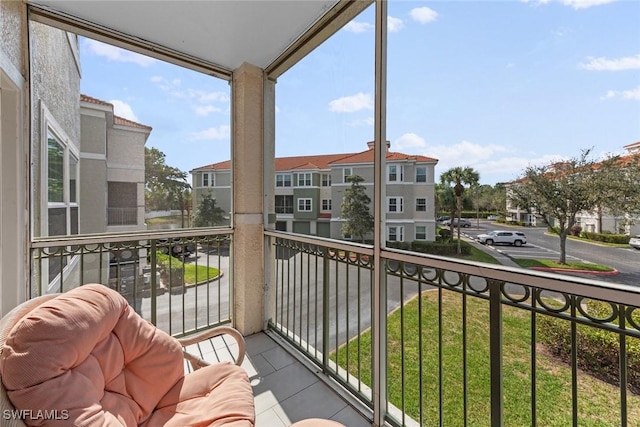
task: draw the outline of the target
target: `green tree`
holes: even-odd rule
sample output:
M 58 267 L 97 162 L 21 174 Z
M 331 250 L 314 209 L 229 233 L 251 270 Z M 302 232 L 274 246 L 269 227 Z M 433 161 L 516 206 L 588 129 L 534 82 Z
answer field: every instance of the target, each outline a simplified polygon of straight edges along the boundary
M 184 205 L 185 192 L 191 188 L 186 179 L 187 173 L 166 164 L 166 157 L 163 152 L 155 148 L 145 147 L 145 201 L 147 208 L 161 210 L 182 209 Z M 183 210 L 183 227 L 184 225 L 184 208 Z
M 594 210 L 597 205 L 596 189 L 596 163 L 589 158 L 590 150 L 583 150 L 581 156 L 560 162 L 554 162 L 541 166 L 531 166 L 527 167 L 522 177 L 510 187 L 510 196 L 512 204 L 542 217 L 546 224 L 558 228 L 560 240 L 560 249 L 559 264 L 566 264 L 566 239 L 571 229 L 576 223 L 577 214 L 584 211 L 590 212 Z
M 212 227 L 224 223 L 225 219 L 225 211 L 216 205 L 216 200 L 209 194 L 205 194 L 196 209 L 193 221 L 193 225 L 196 227 Z
M 479 173 L 470 167 L 454 167 L 441 174 L 440 179 L 442 184 L 450 185 L 455 184 L 453 187 L 453 191 L 456 197 L 456 205 L 458 224 L 460 224 L 462 207 L 462 199 L 465 189 L 465 185 L 474 186 L 478 184 L 480 178 Z M 457 253 L 461 255 L 460 236 L 460 227 L 458 227 L 458 234 Z M 451 231 L 453 236 L 453 217 L 452 215 L 451 224 Z
M 344 198 L 341 207 L 341 216 L 345 221 L 342 226 L 342 233 L 359 237 L 362 242 L 364 242 L 364 236 L 374 230 L 374 218 L 369 209 L 371 201 L 370 197 L 366 194 L 364 186 L 359 184 L 365 180 L 357 175 L 353 175 L 346 179 L 351 183 L 350 187 L 346 188 Z

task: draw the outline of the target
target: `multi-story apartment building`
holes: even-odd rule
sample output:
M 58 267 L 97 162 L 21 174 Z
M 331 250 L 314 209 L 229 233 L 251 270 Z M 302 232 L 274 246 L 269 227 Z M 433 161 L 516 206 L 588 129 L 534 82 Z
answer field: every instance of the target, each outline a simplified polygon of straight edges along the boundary
M 368 142 L 368 149 L 363 152 L 275 158 L 275 200 L 276 230 L 336 238 L 349 238 L 342 233 L 341 206 L 345 190 L 350 184 L 348 176 L 357 175 L 365 179 L 362 183 L 369 196 L 373 199 L 374 155 L 372 144 Z M 434 171 L 437 159 L 388 151 L 386 157 L 386 225 L 387 241 L 435 240 L 435 194 Z M 194 212 L 205 194 L 209 194 L 216 200 L 216 204 L 227 212 L 231 211 L 231 161 L 225 161 L 196 168 L 190 171 L 192 175 Z

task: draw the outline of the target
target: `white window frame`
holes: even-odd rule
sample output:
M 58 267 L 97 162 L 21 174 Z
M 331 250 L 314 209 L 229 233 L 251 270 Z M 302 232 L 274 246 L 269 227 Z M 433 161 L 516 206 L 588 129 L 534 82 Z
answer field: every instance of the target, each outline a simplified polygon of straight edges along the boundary
M 353 168 L 349 167 L 345 167 L 344 169 L 343 167 L 343 182 L 345 183 L 349 183 L 348 178 L 353 175 Z
M 404 226 L 387 226 L 387 240 L 390 241 L 404 242 Z M 392 229 L 394 238 L 392 240 Z
M 427 167 L 425 166 L 416 166 L 416 173 L 415 182 L 418 183 L 426 183 L 427 181 Z M 424 169 L 424 179 L 423 181 L 418 179 L 419 174 L 418 173 L 418 172 L 420 169 Z
M 389 164 L 387 167 L 387 182 L 404 182 L 404 165 L 393 164 Z M 392 170 L 394 171 L 392 174 Z M 393 180 L 392 178 L 393 175 Z
M 332 199 L 322 199 L 321 204 L 321 210 L 325 212 L 333 210 L 332 209 Z
M 324 187 L 330 187 L 332 184 L 332 180 L 331 173 L 323 173 L 321 177 L 321 186 Z
M 41 146 L 40 161 L 41 165 L 40 200 L 41 211 L 40 216 L 40 228 L 41 236 L 49 237 L 49 209 L 65 209 L 65 224 L 66 234 L 52 237 L 62 237 L 71 235 L 71 209 L 77 209 L 78 233 L 80 226 L 80 209 L 79 205 L 80 185 L 79 173 L 80 169 L 80 152 L 41 100 L 40 134 Z M 63 194 L 62 201 L 49 202 L 49 158 L 48 154 L 49 134 L 53 136 L 62 149 L 63 153 Z M 49 259 L 42 260 L 42 271 L 47 273 L 42 275 L 40 279 L 47 293 L 59 292 L 61 279 L 66 279 L 79 263 L 79 255 L 67 257 L 60 273 L 49 282 Z M 71 201 L 70 168 L 70 158 L 75 160 L 76 169 L 75 174 L 75 201 Z
M 215 178 L 214 173 L 210 172 L 205 172 L 203 173 L 202 174 L 202 186 L 205 187 L 214 187 L 215 185 Z M 206 179 L 206 184 L 205 181 L 205 177 Z
M 300 212 L 311 212 L 313 209 L 313 199 L 311 198 L 299 198 L 297 201 L 297 211 Z
M 313 180 L 312 173 L 310 172 L 302 172 L 297 174 L 297 187 L 311 187 L 313 184 Z
M 387 213 L 402 213 L 404 212 L 404 208 L 403 197 L 387 197 Z M 394 201 L 395 210 L 391 209 L 392 205 L 392 201 Z
M 415 211 L 418 212 L 426 212 L 427 210 L 427 203 L 426 198 L 420 197 L 422 198 L 416 198 L 415 203 Z M 419 201 L 424 201 L 424 205 L 423 203 L 424 209 L 419 209 Z
M 425 225 L 416 225 L 415 228 L 415 240 L 426 240 L 427 236 L 427 229 Z M 424 237 L 419 237 L 419 234 L 418 229 L 423 229 L 424 231 L 423 233 Z
M 288 173 L 280 173 L 276 174 L 276 187 L 280 188 L 291 187 L 292 187 L 292 174 Z M 281 185 L 279 185 L 279 179 L 280 177 L 280 181 Z

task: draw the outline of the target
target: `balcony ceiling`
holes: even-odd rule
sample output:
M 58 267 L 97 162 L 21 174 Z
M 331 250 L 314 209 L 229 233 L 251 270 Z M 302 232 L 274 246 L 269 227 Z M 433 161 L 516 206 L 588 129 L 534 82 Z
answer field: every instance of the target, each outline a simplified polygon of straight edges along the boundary
M 114 1 L 100 0 L 88 1 L 66 0 L 31 0 L 30 4 L 82 20 L 128 36 L 132 36 L 142 41 L 167 48 L 205 61 L 230 71 L 236 69 L 245 61 L 265 69 L 336 4 L 338 0 L 281 1 L 277 0 L 231 1 Z

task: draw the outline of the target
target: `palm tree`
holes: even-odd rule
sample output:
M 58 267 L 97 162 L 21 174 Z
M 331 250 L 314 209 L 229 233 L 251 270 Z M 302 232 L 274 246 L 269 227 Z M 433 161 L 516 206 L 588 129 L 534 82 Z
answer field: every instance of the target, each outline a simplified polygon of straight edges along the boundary
M 462 204 L 462 198 L 465 188 L 465 184 L 471 186 L 477 185 L 480 178 L 479 173 L 470 167 L 454 167 L 441 174 L 440 179 L 442 184 L 455 184 L 453 188 L 457 202 L 457 212 L 458 236 L 457 250 L 458 256 L 461 252 L 460 241 L 460 227 Z M 453 224 L 453 217 L 450 223 Z

